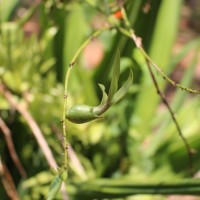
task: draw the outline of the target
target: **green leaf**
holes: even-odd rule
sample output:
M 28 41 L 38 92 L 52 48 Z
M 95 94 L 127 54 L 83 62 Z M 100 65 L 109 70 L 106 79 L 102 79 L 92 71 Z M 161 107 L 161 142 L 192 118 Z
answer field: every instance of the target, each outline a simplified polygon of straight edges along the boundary
M 139 181 L 127 179 L 123 178 L 123 179 L 98 179 L 90 181 L 77 184 L 78 191 L 76 195 L 77 199 L 85 199 L 89 200 L 94 199 L 97 197 L 102 197 L 98 199 L 114 199 L 127 197 L 131 195 L 144 194 L 153 194 L 151 195 L 160 194 L 185 194 L 200 195 L 200 181 L 197 179 L 172 179 L 166 178 L 163 181 L 154 179 L 148 180 Z
M 120 100 L 122 97 L 123 99 L 123 96 L 127 93 L 129 89 L 132 84 L 133 80 L 133 73 L 131 69 L 130 70 L 129 76 L 127 80 L 123 85 L 114 95 L 112 100 L 112 104 L 114 104 Z
M 101 106 L 106 102 L 108 97 L 105 91 L 105 86 L 101 84 L 98 84 L 101 90 L 103 95 L 102 98 L 100 105 Z
M 5 1 L 1 1 L 0 12 L 1 13 L 0 17 L 0 21 L 5 22 L 5 21 L 9 21 L 10 17 L 11 17 L 12 13 L 16 6 L 20 1 L 18 0 L 7 0 Z
M 111 83 L 108 95 L 108 103 L 111 103 L 112 99 L 118 88 L 118 84 L 120 69 L 120 54 L 119 49 L 118 49 L 115 57 L 113 65 L 112 64 L 113 71 Z
M 62 178 L 58 175 L 57 175 L 52 182 L 50 186 L 47 198 L 47 200 L 51 200 L 55 199 L 56 194 L 57 194 L 60 189 L 62 182 Z

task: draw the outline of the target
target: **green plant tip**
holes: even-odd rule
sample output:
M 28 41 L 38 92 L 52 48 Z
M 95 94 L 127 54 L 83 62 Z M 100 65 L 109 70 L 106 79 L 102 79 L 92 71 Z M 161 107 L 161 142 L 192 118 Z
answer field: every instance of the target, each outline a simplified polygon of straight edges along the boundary
M 127 79 L 120 89 L 118 89 L 118 83 L 120 71 L 120 54 L 118 50 L 117 52 L 112 66 L 113 70 L 112 78 L 109 91 L 107 96 L 105 91 L 105 87 L 103 85 L 99 84 L 99 86 L 102 92 L 102 98 L 101 102 L 99 106 L 93 107 L 86 105 L 76 105 L 71 107 L 66 113 L 66 118 L 70 121 L 79 124 L 89 122 L 96 119 L 101 118 L 101 115 L 107 111 L 112 105 L 116 103 L 125 96 L 133 82 L 133 73 L 131 69 Z

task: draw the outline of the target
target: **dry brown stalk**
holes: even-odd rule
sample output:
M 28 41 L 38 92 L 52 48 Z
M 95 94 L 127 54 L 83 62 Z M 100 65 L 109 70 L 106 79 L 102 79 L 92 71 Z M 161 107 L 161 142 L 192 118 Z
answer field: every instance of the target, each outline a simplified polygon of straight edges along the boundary
M 15 99 L 13 95 L 5 86 L 6 85 L 1 84 L 0 87 L 0 92 L 7 100 L 24 118 L 27 122 L 29 126 L 41 149 L 50 167 L 55 168 L 57 168 L 57 164 L 49 147 L 39 127 L 36 122 L 26 108 L 22 105 L 18 103 Z
M 7 146 L 10 153 L 10 155 L 21 176 L 25 177 L 26 176 L 26 172 L 22 164 L 21 163 L 19 158 L 16 152 L 12 138 L 12 134 L 10 130 L 6 124 L 0 116 L 0 128 L 2 131 L 2 132 L 4 135 Z
M 32 131 L 32 132 L 42 151 L 50 167 L 56 169 L 58 165 L 57 165 L 56 161 L 53 156 L 52 152 L 47 143 L 38 125 L 26 107 L 25 107 L 21 104 L 17 102 L 13 95 L 6 87 L 3 83 L 0 83 L 0 92 L 6 99 L 10 104 L 13 107 L 23 116 Z M 63 182 L 61 189 L 62 196 L 64 200 L 68 200 L 67 195 L 64 183 Z
M 11 200 L 19 200 L 19 198 L 14 182 L 10 173 L 6 166 L 3 162 L 1 158 L 0 159 L 0 175 L 2 183 L 6 192 L 8 196 Z

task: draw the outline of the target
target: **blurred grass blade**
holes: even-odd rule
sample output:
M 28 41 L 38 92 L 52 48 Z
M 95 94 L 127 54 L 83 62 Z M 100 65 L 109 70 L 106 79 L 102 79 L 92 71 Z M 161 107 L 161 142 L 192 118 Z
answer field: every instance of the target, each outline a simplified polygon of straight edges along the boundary
M 19 20 L 18 20 L 17 24 L 19 25 L 17 26 L 23 26 L 33 15 L 38 7 L 38 5 L 33 5 L 35 6 L 30 7 L 26 12 L 23 17 Z
M 193 80 L 193 77 L 194 71 L 197 65 L 198 61 L 199 54 L 200 50 L 199 46 L 200 44 L 200 40 L 195 40 L 184 47 L 182 51 L 179 53 L 178 58 L 180 59 L 175 58 L 176 62 L 180 62 L 181 59 L 185 56 L 188 51 L 188 49 L 191 50 L 190 47 L 196 47 L 195 50 L 196 53 L 195 54 L 192 61 L 191 60 L 191 64 L 186 70 L 182 78 L 181 85 L 191 86 L 190 85 Z M 151 157 L 162 144 L 162 139 L 167 132 L 170 133 L 167 131 L 169 128 L 171 123 L 171 117 L 170 117 L 167 112 L 165 116 L 164 114 L 157 122 L 156 120 L 156 124 L 160 124 L 162 121 L 162 124 L 157 131 L 157 133 L 152 140 L 152 144 L 149 146 L 148 155 L 151 155 Z M 182 106 L 185 99 L 188 94 L 179 90 L 175 95 L 171 104 L 172 107 L 175 112 Z M 164 123 L 163 121 L 164 119 Z
M 156 20 L 155 28 L 154 29 L 150 47 L 148 52 L 150 57 L 154 60 L 156 64 L 166 71 L 168 72 L 172 70 L 168 67 L 170 60 L 172 47 L 176 36 L 180 14 L 180 10 L 183 0 L 172 1 L 164 0 L 160 2 L 158 14 L 154 20 Z M 157 106 L 160 100 L 159 95 L 154 95 L 156 94 L 154 86 L 150 78 L 148 71 L 145 68 L 144 72 L 143 81 L 142 85 L 143 91 L 138 95 L 136 105 L 135 115 L 138 119 L 135 127 L 137 131 L 143 133 L 144 135 L 148 134 L 151 130 L 151 122 L 154 117 Z M 165 82 L 158 81 L 159 87 L 163 88 Z M 148 98 L 148 103 L 146 102 Z M 144 122 L 146 123 L 144 127 Z
M 64 69 L 63 70 L 59 76 L 65 77 L 66 68 L 70 63 L 71 60 L 75 53 L 82 43 L 82 42 L 85 38 L 89 27 L 85 19 L 84 12 L 82 11 L 84 11 L 81 5 L 76 3 L 73 3 L 72 6 L 73 8 L 69 14 L 65 21 L 64 34 L 63 38 L 60 38 L 60 41 L 63 41 L 63 65 Z
M 199 179 L 174 180 L 161 182 L 151 181 L 150 183 L 148 182 L 143 182 L 145 181 L 139 183 L 134 181 L 122 179 L 120 180 L 112 180 L 100 179 L 102 180 L 97 180 L 86 182 L 79 184 L 77 184 L 78 192 L 75 196 L 77 197 L 81 197 L 82 200 L 84 199 L 91 200 L 89 199 L 119 198 L 126 197 L 131 195 L 142 194 L 186 194 L 199 195 L 200 193 L 200 183 Z
M 178 54 L 176 55 L 175 56 L 172 60 L 170 64 L 171 67 L 169 68 L 174 68 L 186 55 L 187 54 L 191 51 L 196 48 L 198 48 L 198 47 L 200 44 L 200 37 L 197 38 L 189 42 L 183 46 Z
M 16 6 L 20 1 L 18 0 L 4 0 L 0 1 L 0 22 L 10 21 L 9 20 L 10 18 L 14 9 Z
M 195 55 L 194 54 L 193 58 L 190 63 L 190 65 L 185 71 L 180 84 L 185 86 L 189 88 L 193 80 L 195 69 L 197 67 L 198 63 L 198 61 L 200 53 L 200 39 L 193 41 L 196 43 L 191 42 L 191 46 L 193 44 L 195 48 L 194 47 Z M 176 110 L 180 108 L 182 104 L 185 99 L 185 97 L 187 94 L 187 92 L 183 92 L 179 90 L 175 95 L 174 100 L 173 98 L 172 106 L 174 110 Z M 190 47 L 188 44 L 188 49 Z M 185 52 L 187 49 L 187 48 L 185 48 Z

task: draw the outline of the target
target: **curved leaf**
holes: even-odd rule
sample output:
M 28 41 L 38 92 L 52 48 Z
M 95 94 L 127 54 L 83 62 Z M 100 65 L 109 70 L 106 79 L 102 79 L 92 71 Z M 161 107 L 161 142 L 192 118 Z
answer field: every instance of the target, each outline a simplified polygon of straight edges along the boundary
M 113 70 L 112 78 L 109 91 L 108 96 L 108 104 L 112 102 L 112 99 L 114 95 L 117 91 L 118 87 L 118 83 L 120 71 L 120 53 L 118 48 L 116 55 L 115 56 L 114 62 L 112 66 Z
M 123 99 L 123 96 L 127 93 L 129 89 L 132 84 L 133 80 L 133 73 L 131 69 L 130 70 L 129 76 L 127 80 L 123 85 L 114 95 L 111 103 L 114 104 L 120 100 L 122 97 Z
M 62 182 L 62 178 L 58 175 L 57 175 L 52 182 L 50 186 L 47 198 L 47 200 L 51 200 L 55 199 L 56 194 L 57 194 L 60 189 Z
M 103 95 L 102 98 L 101 102 L 99 106 L 102 106 L 105 102 L 106 104 L 106 102 L 108 98 L 108 97 L 105 91 L 105 86 L 101 84 L 98 84 L 101 90 Z

